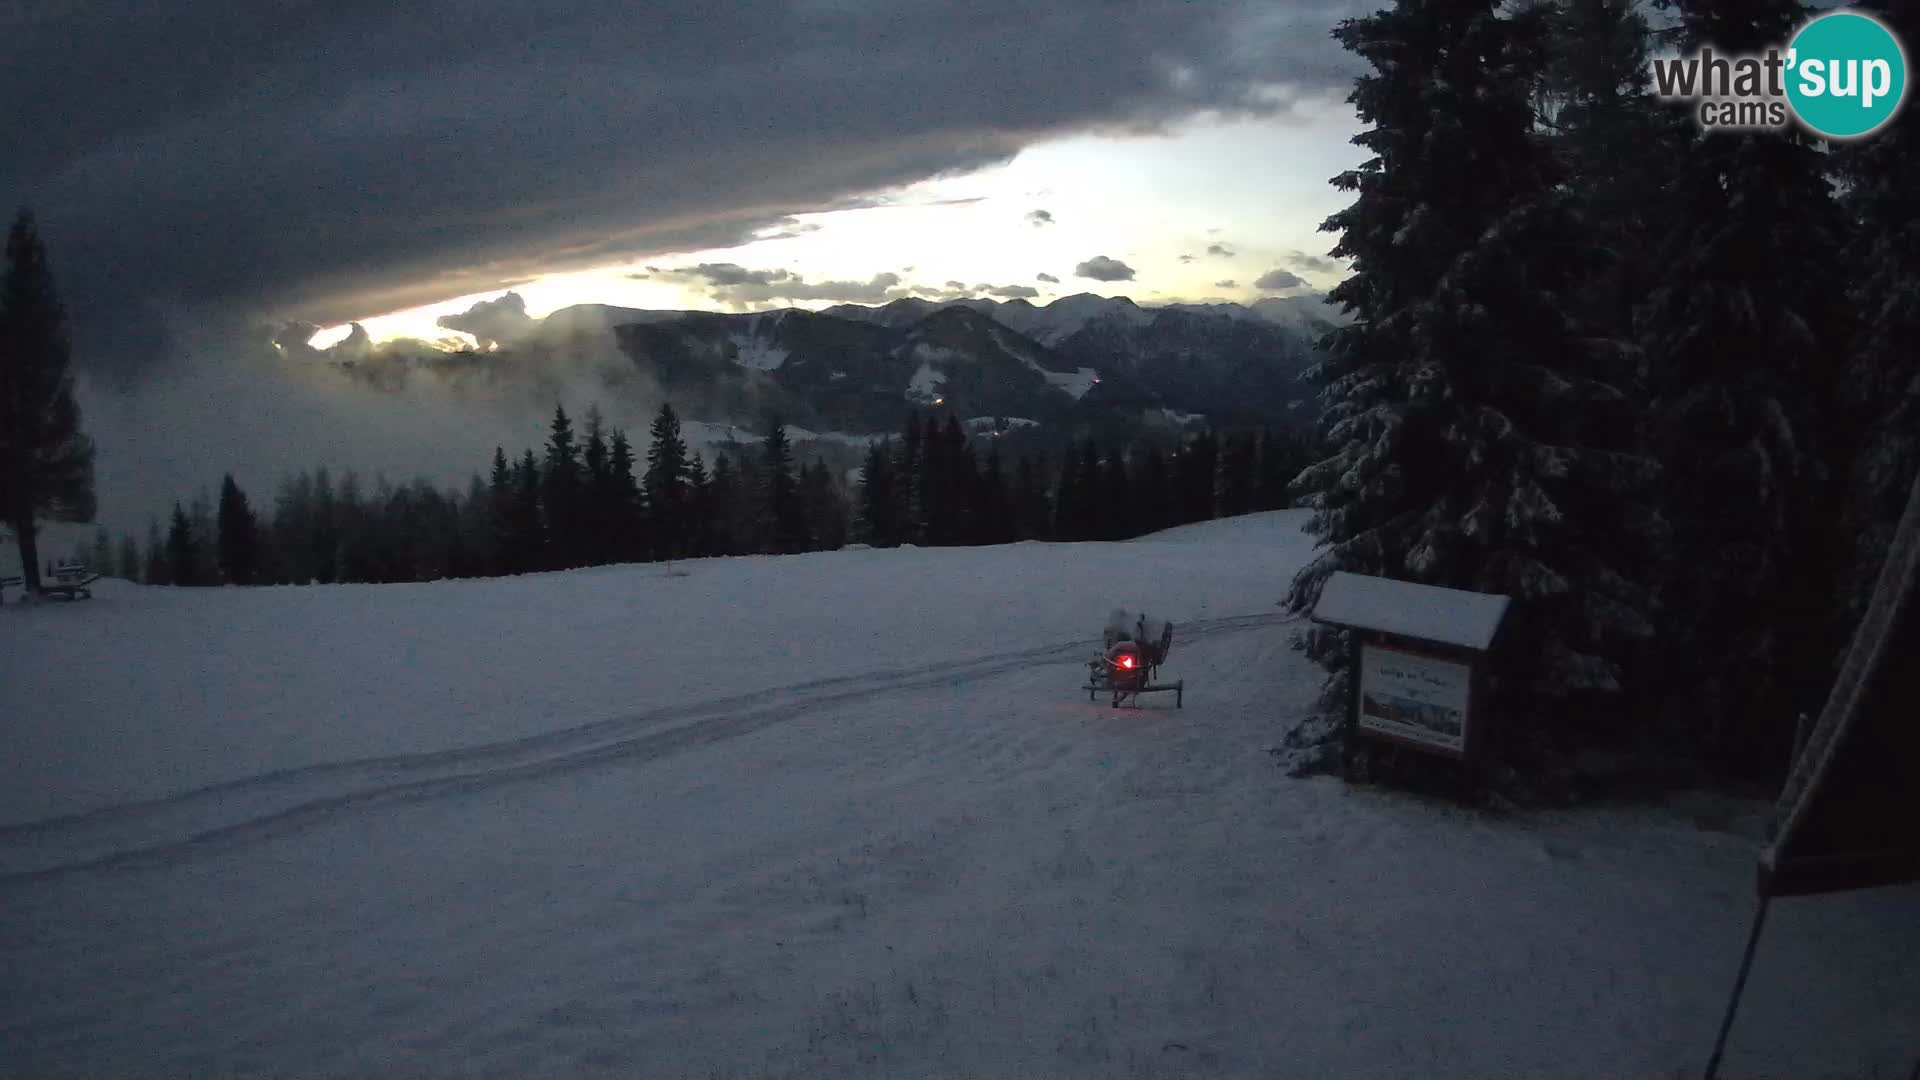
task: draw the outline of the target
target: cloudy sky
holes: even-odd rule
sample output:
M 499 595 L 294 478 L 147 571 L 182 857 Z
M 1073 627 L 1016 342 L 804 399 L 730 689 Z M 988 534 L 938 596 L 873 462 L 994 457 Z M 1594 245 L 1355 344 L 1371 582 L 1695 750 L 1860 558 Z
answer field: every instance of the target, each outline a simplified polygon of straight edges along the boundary
M 361 318 L 382 333 L 434 333 L 433 316 L 516 286 L 535 314 L 580 299 L 658 307 L 881 299 L 903 290 L 1004 289 L 1003 296 L 1091 291 L 1147 298 L 1252 297 L 1258 278 L 1278 268 L 1320 285 L 1312 262 L 1329 244 L 1314 228 L 1337 203 L 1325 180 L 1357 159 L 1345 96 L 1354 66 L 1327 36 L 1336 19 L 1366 5 L 1326 0 L 946 4 L 890 0 L 744 2 L 274 0 L 143 5 L 106 0 L 42 0 L 9 8 L 0 40 L 0 194 L 37 209 L 85 342 L 101 354 L 138 347 L 175 312 L 335 324 Z
M 458 415 L 377 417 L 390 405 L 286 383 L 267 342 L 289 321 L 322 327 L 325 345 L 359 319 L 374 336 L 447 337 L 437 319 L 513 289 L 534 316 L 576 302 L 726 310 L 956 294 L 1046 299 L 1083 291 L 1154 300 L 1241 299 L 1338 281 L 1319 222 L 1345 202 L 1326 180 L 1361 160 L 1347 95 L 1356 65 L 1328 36 L 1338 19 L 1374 5 L 1353 0 L 1181 0 L 931 3 L 912 0 L 651 0 L 271 0 L 137 4 L 108 0 L 0 0 L 0 200 L 34 208 L 68 304 L 89 425 L 101 442 L 102 504 L 213 482 L 236 461 L 257 471 L 343 457 L 381 460 L 383 431 L 458 433 L 474 426 Z M 449 433 L 448 462 L 474 451 Z

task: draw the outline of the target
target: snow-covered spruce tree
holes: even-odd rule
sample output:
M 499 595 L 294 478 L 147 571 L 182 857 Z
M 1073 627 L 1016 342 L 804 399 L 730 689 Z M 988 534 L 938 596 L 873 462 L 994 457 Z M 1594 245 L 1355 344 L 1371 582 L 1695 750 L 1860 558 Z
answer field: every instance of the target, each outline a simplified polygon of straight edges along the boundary
M 1663 103 L 1651 94 L 1649 58 L 1653 37 L 1638 0 L 1535 0 L 1549 26 L 1536 104 L 1544 127 L 1561 158 L 1577 216 L 1598 257 L 1575 294 L 1583 319 L 1630 345 L 1633 314 L 1657 275 L 1660 240 L 1672 225 L 1672 207 L 1664 188 L 1695 130 L 1686 112 Z
M 1353 259 L 1355 273 L 1331 294 L 1354 318 L 1327 341 L 1326 357 L 1310 374 L 1325 385 L 1321 459 L 1296 477 L 1324 551 L 1296 576 L 1287 600 L 1294 611 L 1311 609 L 1328 574 L 1343 570 L 1515 597 L 1500 688 L 1515 716 L 1532 716 L 1537 731 L 1563 718 L 1574 703 L 1599 704 L 1624 687 L 1623 659 L 1652 632 L 1647 588 L 1617 567 L 1623 552 L 1652 542 L 1657 520 L 1646 504 L 1656 468 L 1633 452 L 1627 395 L 1594 375 L 1606 350 L 1570 314 L 1566 299 L 1589 264 L 1555 155 L 1536 127 L 1532 101 L 1545 26 L 1537 14 L 1499 17 L 1493 0 L 1406 1 L 1371 17 L 1343 22 L 1334 36 L 1373 65 L 1350 98 L 1370 128 L 1354 140 L 1376 156 L 1333 182 L 1358 198 L 1322 226 L 1341 235 L 1333 254 Z M 1323 634 L 1313 654 L 1337 669 L 1341 662 Z
M 1841 370 L 1838 353 L 1846 338 L 1840 266 L 1841 223 L 1822 155 L 1809 137 L 1793 128 L 1776 131 L 1703 130 L 1694 135 L 1669 184 L 1677 223 L 1660 255 L 1661 275 L 1641 313 L 1638 334 L 1646 354 L 1653 452 L 1666 467 L 1663 501 L 1674 527 L 1674 549 L 1660 583 L 1662 682 L 1675 718 L 1731 766 L 1775 771 L 1786 764 L 1796 711 L 1820 707 L 1838 638 L 1830 616 L 1838 557 L 1836 468 L 1847 456 L 1834 408 Z M 1759 52 L 1789 39 L 1803 12 L 1793 0 L 1678 0 L 1685 53 L 1707 46 L 1725 55 Z
M 1852 550 L 1845 552 L 1838 614 L 1843 631 L 1852 627 L 1863 614 L 1916 472 L 1920 472 L 1920 128 L 1910 102 L 1903 114 L 1871 136 L 1842 146 L 1836 154 L 1846 191 L 1843 201 L 1854 234 L 1845 262 L 1857 271 L 1850 305 L 1859 320 L 1852 344 L 1841 415 L 1860 432 L 1846 485 L 1846 502 L 1838 534 L 1852 539 Z M 1902 42 L 1920 42 L 1920 3 L 1881 1 L 1857 6 L 1887 23 Z

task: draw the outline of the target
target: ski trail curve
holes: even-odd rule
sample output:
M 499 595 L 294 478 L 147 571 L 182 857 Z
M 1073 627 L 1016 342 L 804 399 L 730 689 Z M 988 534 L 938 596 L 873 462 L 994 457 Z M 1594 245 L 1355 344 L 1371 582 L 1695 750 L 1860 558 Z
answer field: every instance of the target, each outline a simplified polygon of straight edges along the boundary
M 606 719 L 538 735 L 461 748 L 318 764 L 226 781 L 158 798 L 119 804 L 70 815 L 0 827 L 0 883 L 27 881 L 71 872 L 161 861 L 179 852 L 299 830 L 338 812 L 425 800 L 611 763 L 653 760 L 690 748 L 745 735 L 820 708 L 930 687 L 959 685 L 1040 663 L 1080 658 L 1092 647 L 1085 639 L 934 664 L 857 673 Z M 1178 623 L 1180 643 L 1297 621 L 1298 615 L 1260 613 Z

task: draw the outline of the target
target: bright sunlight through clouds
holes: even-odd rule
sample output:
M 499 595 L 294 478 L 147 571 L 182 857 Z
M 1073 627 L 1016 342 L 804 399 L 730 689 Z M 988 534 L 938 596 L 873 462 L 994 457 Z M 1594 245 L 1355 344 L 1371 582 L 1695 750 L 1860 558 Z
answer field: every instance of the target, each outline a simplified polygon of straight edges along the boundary
M 728 262 L 752 270 L 785 270 L 809 282 L 868 282 L 881 273 L 898 274 L 901 286 L 1031 286 L 1039 302 L 1079 292 L 1130 296 L 1139 302 L 1255 299 L 1254 280 L 1301 253 L 1323 257 L 1333 240 L 1317 226 L 1346 202 L 1327 180 L 1359 162 L 1362 153 L 1347 142 L 1358 126 L 1347 106 L 1331 104 L 1269 121 L 1193 123 L 1166 136 L 1080 136 L 1035 145 L 1004 166 L 962 176 L 929 180 L 868 200 L 876 205 L 797 215 L 792 224 L 742 246 L 675 253 L 579 273 L 550 275 L 514 287 L 534 317 L 580 302 L 650 309 L 725 309 L 702 283 L 645 274 L 648 266 L 667 270 Z M 434 321 L 500 292 L 493 291 L 361 320 L 373 338 L 415 337 L 433 341 L 453 336 Z M 1105 281 L 1074 276 L 1077 264 L 1103 254 L 1134 270 L 1133 279 Z M 776 299 L 763 306 L 825 307 L 835 301 Z M 324 330 L 314 343 L 324 347 L 349 332 L 344 324 Z M 1309 286 L 1320 292 L 1338 280 L 1336 274 L 1305 275 Z

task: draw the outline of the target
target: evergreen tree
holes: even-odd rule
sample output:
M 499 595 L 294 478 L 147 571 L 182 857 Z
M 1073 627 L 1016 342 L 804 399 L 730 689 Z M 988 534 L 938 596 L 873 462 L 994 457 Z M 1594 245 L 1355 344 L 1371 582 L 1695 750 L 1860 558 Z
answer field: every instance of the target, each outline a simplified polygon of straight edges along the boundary
M 1301 442 L 1286 433 L 1262 431 L 1256 453 L 1256 475 L 1254 508 L 1263 512 L 1287 508 L 1290 504 L 1289 487 L 1294 477 L 1310 463 Z
M 1920 474 L 1920 127 L 1910 110 L 1869 137 L 1843 145 L 1837 153 L 1854 237 L 1844 263 L 1860 269 L 1849 306 L 1864 315 L 1853 338 L 1841 414 L 1848 426 L 1860 433 L 1848 470 L 1845 509 L 1835 533 L 1854 539 L 1852 548 L 1842 553 L 1837 620 L 1843 631 L 1854 626 L 1863 615 L 1916 474 Z M 1881 19 L 1903 43 L 1920 42 L 1920 5 L 1880 0 L 1856 7 Z
M 1572 292 L 1582 319 L 1622 346 L 1630 345 L 1633 314 L 1659 275 L 1660 237 L 1674 225 L 1666 189 L 1673 163 L 1686 152 L 1690 122 L 1684 111 L 1666 105 L 1652 95 L 1648 82 L 1651 34 L 1645 17 L 1634 0 L 1541 0 L 1547 33 L 1545 60 L 1541 67 L 1538 111 L 1563 164 L 1572 214 L 1593 258 L 1583 280 Z
M 650 429 L 651 442 L 642 487 L 650 533 L 658 546 L 656 557 L 671 559 L 684 556 L 687 543 L 687 448 L 682 438 L 680 424 L 670 404 L 663 403 Z
M 489 571 L 495 574 L 517 573 L 524 569 L 515 526 L 516 493 L 513 470 L 500 446 L 495 447 L 486 493 L 487 522 L 495 556 Z
M 807 531 L 815 548 L 819 550 L 837 550 L 846 543 L 847 524 L 844 500 L 831 471 L 822 459 L 801 469 L 801 488 L 807 523 Z
M 949 414 L 944 425 L 935 428 L 935 418 L 930 415 L 923 446 L 926 456 L 928 543 L 936 545 L 955 545 L 969 542 L 973 491 L 978 482 L 977 467 L 957 418 Z
M 993 545 L 1011 543 L 1017 539 L 1014 509 L 997 441 L 990 444 L 979 474 L 979 487 L 978 510 L 975 525 L 975 543 Z
M 313 518 L 311 477 L 305 471 L 283 475 L 277 488 L 274 509 L 269 528 L 269 572 L 272 582 L 285 584 L 307 584 L 313 579 L 312 556 L 309 540 Z
M 548 534 L 545 525 L 548 516 L 542 504 L 542 494 L 545 486 L 540 467 L 532 451 L 529 447 L 514 468 L 514 526 L 515 548 L 519 557 L 518 573 L 536 570 L 547 563 Z
M 1050 509 L 1044 489 L 1045 465 L 1038 465 L 1024 453 L 1017 458 L 1009 495 L 1012 508 L 1013 540 L 1044 539 L 1050 535 Z
M 713 498 L 712 481 L 704 462 L 703 456 L 698 452 L 690 452 L 687 468 L 687 533 L 689 555 L 703 556 L 713 554 Z
M 899 516 L 900 504 L 892 460 L 879 443 L 870 443 L 860 476 L 859 528 L 858 535 L 862 542 L 878 547 L 887 547 L 899 544 Z
M 723 452 L 716 455 L 711 483 L 713 546 L 713 555 L 733 555 L 743 551 L 741 538 L 745 490 L 731 458 Z
M 1052 535 L 1055 540 L 1074 541 L 1086 539 L 1080 532 L 1080 523 L 1075 516 L 1083 501 L 1079 491 L 1080 470 L 1078 447 L 1070 441 L 1063 450 L 1060 470 L 1055 483 L 1052 511 Z
M 762 445 L 758 479 L 757 531 L 760 538 L 760 550 L 780 554 L 804 551 L 810 546 L 805 509 L 794 472 L 791 450 L 782 419 L 776 414 L 769 421 Z
M 362 498 L 359 476 L 350 468 L 342 476 L 339 484 L 331 499 L 334 542 L 334 568 L 331 580 L 343 583 L 381 581 L 375 565 L 372 530 Z
M 1783 131 L 1701 131 L 1677 161 L 1671 189 L 1681 224 L 1672 230 L 1641 324 L 1652 394 L 1652 453 L 1667 466 L 1663 499 L 1674 528 L 1674 550 L 1661 584 L 1667 688 L 1686 697 L 1683 712 L 1733 764 L 1776 770 L 1788 760 L 1795 714 L 1821 705 L 1837 640 L 1830 622 L 1831 580 L 1824 571 L 1838 562 L 1836 473 L 1848 454 L 1834 420 L 1839 344 L 1845 339 L 1838 255 L 1840 221 L 1821 154 L 1810 138 L 1791 126 Z M 1725 55 L 1755 53 L 1789 38 L 1802 15 L 1795 0 L 1678 0 L 1687 53 L 1706 45 Z
M 449 559 L 451 576 L 467 578 L 497 574 L 499 563 L 497 549 L 499 538 L 495 530 L 493 490 L 489 482 L 476 474 L 471 477 L 466 497 L 459 501 L 455 511 L 457 523 L 457 547 Z
M 923 478 L 922 440 L 920 419 L 917 411 L 910 410 L 894 450 L 893 473 L 899 504 L 897 516 L 899 543 L 925 543 L 925 519 L 922 484 Z
M 1215 501 L 1218 517 L 1232 517 L 1248 513 L 1253 507 L 1255 476 L 1255 449 L 1252 439 L 1244 433 L 1233 433 L 1225 438 L 1217 468 Z
M 609 541 L 613 516 L 614 493 L 608 443 L 604 431 L 604 422 L 598 407 L 590 407 L 586 421 L 586 438 L 582 454 L 584 481 L 582 524 L 584 533 L 582 547 L 583 556 L 594 565 L 603 564 L 612 560 Z
M 145 550 L 143 571 L 140 579 L 147 585 L 167 585 L 172 583 L 167 547 L 162 537 L 161 529 L 157 520 L 150 519 Z
M 1101 455 L 1094 439 L 1089 436 L 1081 445 L 1079 459 L 1079 472 L 1074 486 L 1076 501 L 1072 509 L 1077 538 L 1084 540 L 1108 539 L 1106 504 L 1109 494 L 1105 481 Z
M 315 471 L 312 482 L 312 507 L 311 530 L 306 540 L 311 552 L 312 579 L 325 585 L 339 580 L 340 544 L 340 516 L 329 470 L 324 466 Z
M 217 536 L 213 503 L 206 489 L 202 488 L 191 501 L 189 511 L 195 544 L 194 549 L 197 562 L 194 574 L 195 583 L 202 585 L 217 585 L 221 582 L 218 555 Z
M 1101 529 L 1101 538 L 1108 540 L 1125 539 L 1135 534 L 1134 512 L 1129 474 L 1124 454 L 1117 448 L 1109 447 L 1102 467 Z
M 1620 689 L 1623 662 L 1651 632 L 1649 597 L 1619 560 L 1657 532 L 1646 502 L 1652 464 L 1632 454 L 1629 399 L 1603 378 L 1611 350 L 1596 349 L 1567 306 L 1586 265 L 1559 161 L 1535 131 L 1534 101 L 1546 25 L 1535 13 L 1503 18 L 1485 2 L 1409 3 L 1341 24 L 1335 36 L 1373 66 L 1350 98 L 1368 129 L 1354 140 L 1376 156 L 1334 182 L 1357 199 L 1322 227 L 1342 236 L 1333 254 L 1353 259 L 1355 273 L 1331 294 L 1353 314 L 1352 322 L 1330 334 L 1313 377 L 1325 385 L 1322 459 L 1301 474 L 1324 551 L 1295 578 L 1288 602 L 1296 610 L 1310 609 L 1327 574 L 1339 569 L 1515 597 L 1509 689 L 1528 704 Z M 1565 719 L 1566 710 L 1514 704 L 1517 714 Z
M 1179 524 L 1210 520 L 1215 516 L 1214 491 L 1218 465 L 1218 444 L 1213 432 L 1205 431 L 1192 437 L 1182 449 L 1175 463 L 1176 511 Z
M 112 574 L 114 569 L 114 551 L 110 534 L 103 525 L 96 528 L 91 548 L 85 560 L 86 564 L 95 572 L 104 575 Z
M 205 583 L 198 577 L 199 566 L 198 545 L 187 509 L 176 500 L 174 504 L 165 546 L 168 583 L 177 586 L 197 586 Z
M 222 581 L 246 586 L 256 583 L 259 564 L 258 520 L 245 495 L 229 472 L 223 478 L 218 505 L 218 560 Z
M 81 432 L 79 409 L 74 398 L 64 309 L 57 295 L 45 251 L 31 214 L 22 208 L 8 236 L 5 274 L 0 276 L 0 521 L 13 533 L 19 552 L 25 589 L 30 595 L 41 589 L 38 526 L 42 518 L 73 522 L 91 521 L 96 513 L 93 441 Z
M 117 558 L 111 571 L 124 580 L 137 583 L 144 580 L 143 567 L 138 544 L 131 535 L 122 533 L 117 550 Z M 107 569 L 103 567 L 101 572 L 108 573 Z
M 631 445 L 624 431 L 615 431 L 609 452 L 609 471 L 611 490 L 611 528 L 615 537 L 612 546 L 616 557 L 622 561 L 637 560 L 645 554 L 645 541 L 642 531 L 642 500 Z
M 1137 517 L 1137 525 L 1142 533 L 1158 532 L 1173 524 L 1170 497 L 1171 484 L 1164 455 L 1158 445 L 1149 444 L 1140 456 L 1138 470 L 1130 480 Z
M 545 523 L 548 564 L 559 569 L 579 565 L 582 534 L 582 512 L 584 485 L 578 449 L 571 422 L 563 408 L 557 404 L 545 452 L 541 492 Z

